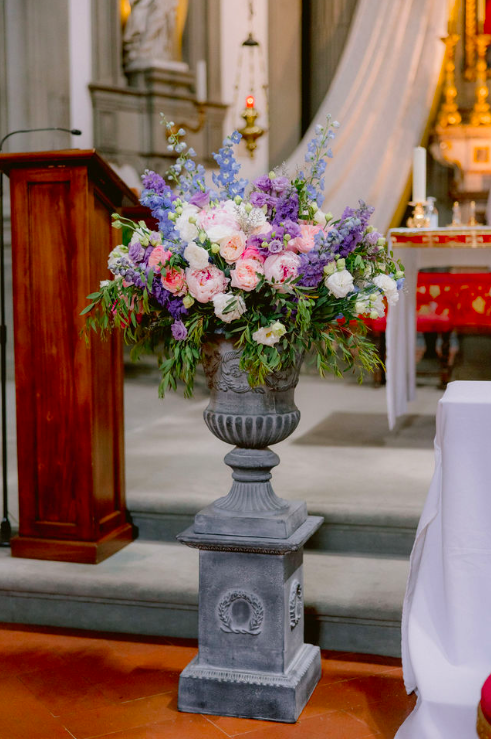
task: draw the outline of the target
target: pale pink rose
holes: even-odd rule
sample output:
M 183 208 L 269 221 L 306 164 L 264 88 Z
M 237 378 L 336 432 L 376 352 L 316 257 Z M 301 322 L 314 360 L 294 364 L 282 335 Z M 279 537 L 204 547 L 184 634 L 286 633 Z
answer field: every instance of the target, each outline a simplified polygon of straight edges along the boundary
M 264 268 L 266 279 L 270 284 L 274 285 L 279 292 L 284 293 L 289 292 L 290 288 L 283 285 L 289 278 L 296 278 L 301 262 L 299 256 L 292 252 L 286 252 L 284 253 L 270 256 L 265 260 Z
M 225 274 L 215 266 L 211 265 L 201 270 L 194 270 L 189 267 L 186 271 L 186 279 L 190 295 L 201 303 L 208 303 L 217 293 L 225 292 L 229 279 L 225 277 Z
M 253 229 L 251 233 L 254 235 L 260 235 L 267 236 L 271 233 L 272 229 L 272 225 L 268 222 L 265 223 Z
M 223 239 L 231 236 L 241 229 L 238 220 L 236 207 L 234 201 L 228 200 L 216 207 L 204 209 L 197 216 L 199 226 L 205 231 L 212 242 L 218 242 Z
M 171 293 L 179 296 L 183 295 L 187 292 L 186 285 L 186 280 L 184 271 L 180 268 L 173 267 L 175 268 L 168 268 L 161 274 L 161 281 L 164 287 Z
M 315 244 L 314 238 L 316 234 L 323 230 L 320 225 L 303 224 L 300 226 L 301 236 L 290 240 L 287 247 L 288 251 L 294 251 L 302 253 L 308 253 L 314 248 Z
M 230 264 L 236 262 L 242 255 L 246 247 L 246 237 L 244 232 L 240 231 L 230 236 L 225 238 L 220 241 L 220 255 Z
M 150 255 L 148 262 L 148 267 L 154 269 L 154 273 L 158 273 L 161 271 L 161 267 L 169 260 L 171 256 L 171 251 L 165 250 L 163 246 L 159 245 L 160 246 L 155 247 Z
M 255 289 L 260 279 L 260 275 L 264 275 L 264 269 L 261 261 L 255 258 L 251 258 L 247 259 L 241 259 L 237 262 L 234 270 L 231 270 L 231 287 L 235 287 L 245 291 L 251 291 Z
M 253 247 L 248 247 L 241 256 L 241 260 L 249 259 L 253 259 L 258 260 L 263 265 L 265 258 L 258 250 Z

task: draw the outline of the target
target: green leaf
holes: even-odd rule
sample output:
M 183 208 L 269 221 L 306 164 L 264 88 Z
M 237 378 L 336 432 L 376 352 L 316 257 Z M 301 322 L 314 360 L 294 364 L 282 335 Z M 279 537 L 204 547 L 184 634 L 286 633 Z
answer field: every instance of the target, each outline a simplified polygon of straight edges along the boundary
M 97 304 L 96 303 L 92 303 L 84 308 L 80 313 L 80 315 L 82 315 L 86 314 L 92 310 Z

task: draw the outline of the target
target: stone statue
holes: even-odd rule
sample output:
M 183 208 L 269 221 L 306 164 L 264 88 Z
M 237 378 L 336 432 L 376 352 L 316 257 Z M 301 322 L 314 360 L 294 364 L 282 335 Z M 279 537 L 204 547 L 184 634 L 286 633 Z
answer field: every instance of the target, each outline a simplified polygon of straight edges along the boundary
M 183 4 L 182 0 L 130 0 L 131 10 L 124 32 L 123 43 L 123 59 L 125 70 L 129 71 L 154 67 L 171 67 L 179 60 L 180 52 L 180 44 L 187 7 L 187 0 Z

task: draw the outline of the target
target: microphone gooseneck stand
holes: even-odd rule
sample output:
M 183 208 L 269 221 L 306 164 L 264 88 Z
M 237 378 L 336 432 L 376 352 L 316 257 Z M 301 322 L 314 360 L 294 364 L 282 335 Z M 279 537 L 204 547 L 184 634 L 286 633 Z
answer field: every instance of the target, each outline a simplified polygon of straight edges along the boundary
M 0 528 L 0 547 L 10 547 L 11 525 L 9 520 L 8 503 L 7 460 L 7 410 L 6 389 L 7 385 L 6 372 L 6 358 L 7 332 L 5 312 L 5 279 L 4 256 L 4 226 L 3 203 L 3 173 L 0 169 L 0 348 L 1 402 L 1 427 L 2 447 L 1 452 L 2 474 L 2 490 L 3 510 Z M 49 131 L 61 131 L 75 135 L 81 135 L 81 131 L 77 129 L 69 129 L 61 127 L 49 127 L 45 128 L 25 129 L 10 132 L 0 140 L 0 153 L 5 141 L 10 137 L 16 134 Z

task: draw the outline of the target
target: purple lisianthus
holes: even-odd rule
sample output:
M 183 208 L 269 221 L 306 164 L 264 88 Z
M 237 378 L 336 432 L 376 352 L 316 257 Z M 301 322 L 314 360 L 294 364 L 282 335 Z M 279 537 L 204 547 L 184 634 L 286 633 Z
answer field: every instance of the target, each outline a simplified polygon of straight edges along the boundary
M 247 248 L 261 248 L 262 244 L 265 240 L 265 239 L 264 235 L 258 234 L 253 234 L 248 237 L 247 242 Z
M 193 194 L 189 201 L 189 203 L 198 207 L 198 208 L 202 208 L 209 204 L 210 198 L 210 190 L 204 191 L 199 191 Z
M 278 194 L 282 193 L 289 188 L 290 182 L 288 178 L 283 176 L 274 178 L 271 182 L 273 191 Z
M 250 204 L 254 206 L 260 208 L 265 205 L 269 207 L 273 207 L 276 203 L 276 199 L 266 193 L 257 191 L 253 191 L 249 197 Z
M 181 320 L 176 320 L 171 327 L 171 331 L 174 339 L 178 341 L 182 341 L 186 339 L 188 333 L 186 328 L 184 324 Z
M 270 194 L 272 189 L 272 182 L 270 178 L 266 175 L 262 175 L 253 182 L 254 186 L 265 193 Z
M 286 219 L 282 224 L 285 232 L 289 234 L 292 238 L 296 238 L 301 236 L 300 226 L 295 222 L 290 219 Z
M 154 247 L 150 246 L 146 248 L 143 260 L 146 266 L 148 263 L 149 258 L 153 251 Z
M 130 244 L 129 247 L 128 254 L 130 258 L 134 263 L 138 263 L 143 261 L 145 256 L 145 249 L 138 240 Z
M 283 242 L 278 239 L 274 239 L 269 242 L 269 244 L 268 249 L 271 254 L 277 254 L 283 251 L 284 247 Z

